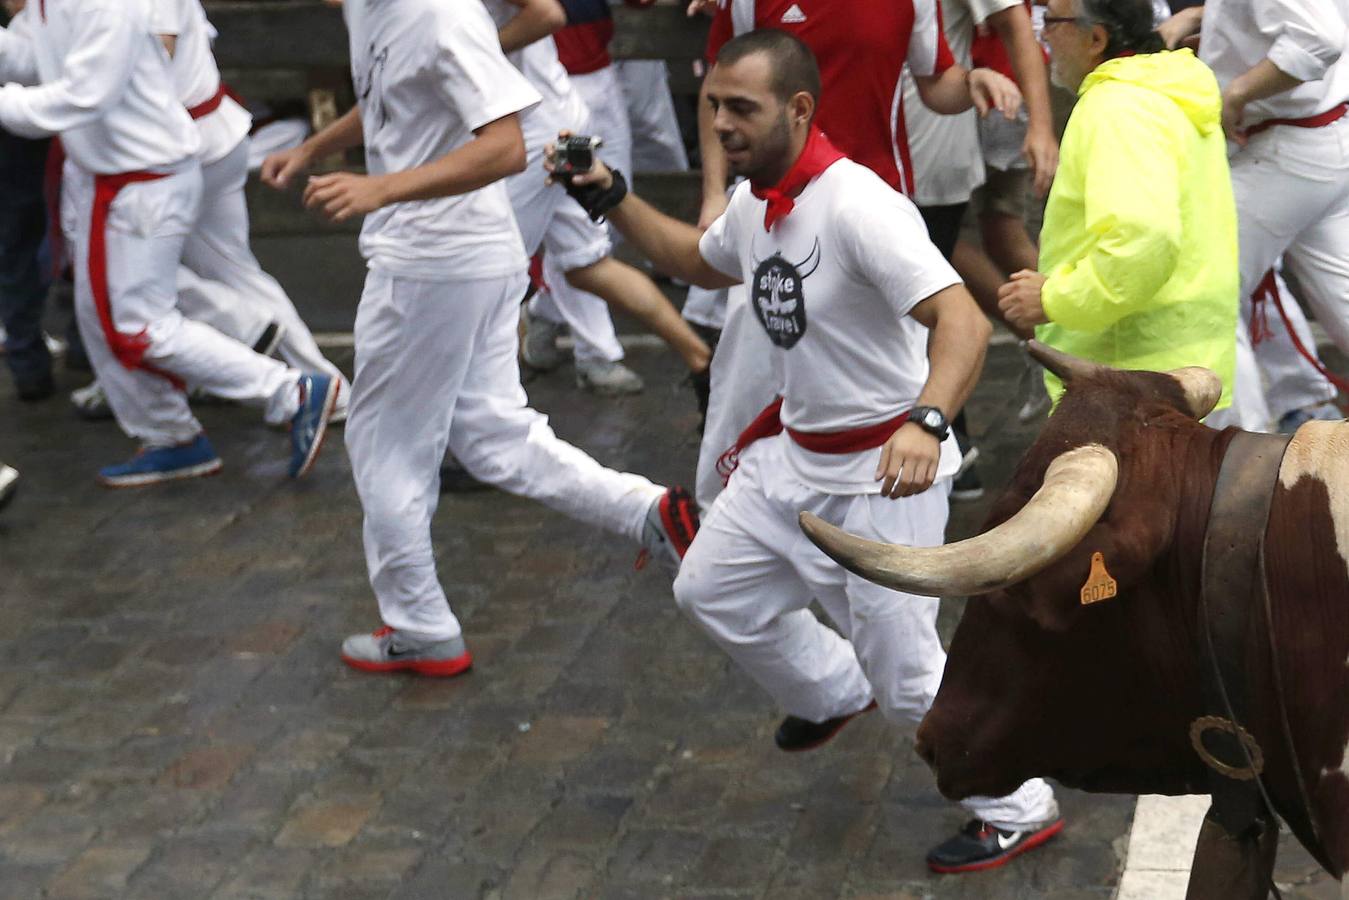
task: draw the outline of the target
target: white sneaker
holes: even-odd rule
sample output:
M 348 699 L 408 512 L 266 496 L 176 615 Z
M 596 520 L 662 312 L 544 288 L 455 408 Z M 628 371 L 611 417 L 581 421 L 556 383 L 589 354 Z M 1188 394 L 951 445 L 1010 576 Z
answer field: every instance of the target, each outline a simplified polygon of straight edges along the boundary
M 16 493 L 19 479 L 18 471 L 7 465 L 0 463 L 0 510 L 8 505 Z
M 639 393 L 644 390 L 644 382 L 638 375 L 620 362 L 601 361 L 576 362 L 576 382 L 578 387 L 602 396 L 626 395 Z
M 77 415 L 84 419 L 91 421 L 107 420 L 113 417 L 113 413 L 108 403 L 106 395 L 99 382 L 95 381 L 85 387 L 74 390 L 70 395 L 70 400 L 75 409 Z
M 565 354 L 557 345 L 564 326 L 541 317 L 534 315 L 525 310 L 525 334 L 521 344 L 521 358 L 530 368 L 541 371 L 550 371 L 561 365 L 565 360 Z

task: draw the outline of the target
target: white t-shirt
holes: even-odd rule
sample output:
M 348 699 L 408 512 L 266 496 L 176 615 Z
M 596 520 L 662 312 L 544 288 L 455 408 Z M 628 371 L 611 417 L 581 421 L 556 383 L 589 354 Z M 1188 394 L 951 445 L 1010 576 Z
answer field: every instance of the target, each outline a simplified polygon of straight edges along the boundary
M 170 35 L 177 38 L 171 67 L 178 96 L 184 107 L 191 109 L 214 98 L 221 87 L 220 74 L 210 47 L 217 33 L 208 21 L 199 0 L 152 0 L 151 30 L 156 35 Z M 251 115 L 230 97 L 225 97 L 215 111 L 195 120 L 202 146 L 199 155 L 203 164 L 213 163 L 228 155 L 248 134 L 252 123 Z
M 0 28 L 0 71 L 15 82 L 0 87 L 0 126 L 18 136 L 36 138 L 60 134 L 68 157 L 84 171 L 96 174 L 116 174 L 147 170 L 168 170 L 193 161 L 200 143 L 190 119 L 176 97 L 163 48 L 150 32 L 149 9 L 145 0 L 65 0 L 45 5 L 30 2 L 7 32 Z
M 504 116 L 525 111 L 540 101 L 539 96 L 502 54 L 495 26 L 478 0 L 401 0 L 395 4 L 377 0 L 347 0 L 342 6 L 349 32 L 353 76 L 363 127 L 368 172 L 377 175 L 408 170 L 434 161 L 474 139 L 474 131 Z M 464 280 L 501 277 L 523 271 L 528 263 L 503 182 L 497 182 L 466 194 L 392 204 L 366 216 L 359 245 L 370 266 L 394 275 L 430 280 Z
M 977 113 L 973 110 L 951 116 L 938 114 L 924 106 L 910 71 L 906 69 L 903 78 L 903 109 L 906 121 L 915 180 L 914 201 L 923 206 L 948 205 L 966 202 L 986 178 L 980 147 Z M 971 65 L 971 51 L 975 28 L 990 16 L 1007 8 L 1021 5 L 1021 0 L 941 0 L 944 33 L 953 56 L 958 63 L 968 69 Z
M 589 112 L 583 100 L 572 84 L 558 57 L 556 45 L 551 37 L 546 37 L 511 53 L 506 56 L 541 95 L 542 102 L 520 117 L 526 145 L 532 150 L 556 139 L 559 130 L 566 129 L 579 133 L 587 129 Z M 520 12 L 520 8 L 504 0 L 482 0 L 499 30 Z
M 836 432 L 884 422 L 913 407 L 928 378 L 927 329 L 907 315 L 917 303 L 961 280 L 930 240 L 915 206 L 870 170 L 845 158 L 833 164 L 801 192 L 791 213 L 764 231 L 765 202 L 754 197 L 747 182 L 737 186 L 726 212 L 703 234 L 699 251 L 710 265 L 745 282 L 750 308 L 772 341 L 772 369 L 783 401 L 781 416 L 784 425 L 805 432 Z M 830 493 L 869 493 L 878 490 L 874 475 L 881 449 L 849 454 L 815 454 L 792 442 L 787 457 L 799 479 Z M 939 478 L 955 473 L 960 454 L 950 436 L 942 448 Z

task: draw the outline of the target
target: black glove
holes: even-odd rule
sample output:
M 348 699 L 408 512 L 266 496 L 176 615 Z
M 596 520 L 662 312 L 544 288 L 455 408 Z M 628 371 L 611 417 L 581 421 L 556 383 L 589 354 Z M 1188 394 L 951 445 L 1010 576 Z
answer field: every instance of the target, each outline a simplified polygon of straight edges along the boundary
M 597 184 L 577 185 L 569 178 L 559 178 L 567 193 L 580 204 L 594 222 L 603 222 L 607 213 L 622 202 L 628 192 L 628 186 L 625 178 L 620 170 L 611 170 L 612 183 L 606 190 Z

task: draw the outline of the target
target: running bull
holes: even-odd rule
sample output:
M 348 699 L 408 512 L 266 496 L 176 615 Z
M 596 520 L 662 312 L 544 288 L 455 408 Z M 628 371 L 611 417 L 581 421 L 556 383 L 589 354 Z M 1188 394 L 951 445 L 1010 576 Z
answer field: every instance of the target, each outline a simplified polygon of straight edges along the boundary
M 1328 871 L 1341 878 L 1349 865 L 1349 435 L 1349 423 L 1312 422 L 1302 427 L 1269 466 L 1267 480 L 1246 493 L 1264 494 L 1264 505 L 1243 530 L 1256 548 L 1256 566 L 1230 602 L 1253 622 L 1234 652 L 1238 685 L 1205 671 L 1214 654 L 1206 603 L 1228 602 L 1205 587 L 1220 552 L 1206 543 L 1221 498 L 1233 483 L 1259 481 L 1239 469 L 1219 486 L 1228 450 L 1257 439 L 1235 429 L 1216 431 L 1200 423 L 1219 398 L 1221 384 L 1207 369 L 1125 373 L 1077 360 L 1032 342 L 1032 353 L 1069 384 L 1061 403 L 1022 460 L 979 536 L 943 547 L 918 549 L 864 542 L 804 513 L 801 526 L 823 550 L 853 572 L 896 589 L 934 596 L 971 595 L 954 636 L 940 692 L 918 731 L 917 746 L 948 798 L 1004 794 L 1031 776 L 1050 776 L 1071 787 L 1100 792 L 1215 795 L 1193 869 L 1190 897 L 1265 897 L 1278 831 L 1270 819 L 1246 834 L 1215 827 L 1223 788 L 1213 781 L 1244 783 L 1262 813 L 1271 806 Z M 1209 687 L 1216 681 L 1242 713 L 1214 717 Z M 1232 738 L 1224 759 L 1213 738 Z

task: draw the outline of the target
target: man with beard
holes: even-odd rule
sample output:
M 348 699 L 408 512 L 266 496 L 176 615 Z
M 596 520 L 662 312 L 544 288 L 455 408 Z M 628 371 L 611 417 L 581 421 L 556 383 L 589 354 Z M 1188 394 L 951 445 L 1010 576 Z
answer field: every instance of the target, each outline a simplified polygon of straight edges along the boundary
M 663 269 L 709 289 L 745 283 L 749 307 L 765 333 L 777 397 L 721 460 L 729 482 L 708 513 L 674 583 L 677 605 L 789 713 L 775 735 L 780 749 L 799 752 L 824 744 L 855 715 L 878 706 L 891 721 L 917 723 L 932 705 L 946 659 L 936 631 L 937 599 L 899 594 L 849 574 L 814 547 L 796 526 L 801 509 L 875 540 L 928 547 L 943 542 L 951 481 L 961 457 L 946 422 L 961 408 L 979 376 L 990 326 L 930 238 L 914 205 L 871 170 L 844 157 L 813 123 L 821 80 L 814 57 L 802 41 L 784 32 L 760 29 L 729 41 L 722 49 L 705 87 L 719 141 L 736 173 L 746 178 L 706 232 L 663 215 L 626 191 L 624 180 L 600 165 L 586 175 L 560 175 L 592 216 L 606 215 L 630 242 Z M 1047 841 L 1063 827 L 1052 790 L 1037 778 L 1003 798 L 974 797 L 963 804 L 976 818 L 928 855 L 929 866 L 940 873 L 989 869 Z M 817 597 L 843 635 L 823 625 L 807 608 Z
M 1020 270 L 999 290 L 999 307 L 1019 327 L 1035 327 L 1038 340 L 1077 356 L 1119 368 L 1163 371 L 1186 366 L 1205 366 L 1221 376 L 1225 389 L 1218 408 L 1230 406 L 1235 358 L 1238 296 L 1236 218 L 1221 121 L 1222 104 L 1215 75 L 1188 50 L 1164 51 L 1148 0 L 1050 0 L 1043 31 L 1052 53 L 1051 77 L 1080 96 L 1063 138 L 1059 170 L 1049 196 L 1042 232 L 1039 272 Z M 1062 392 L 1059 380 L 1045 375 L 1052 397 Z

